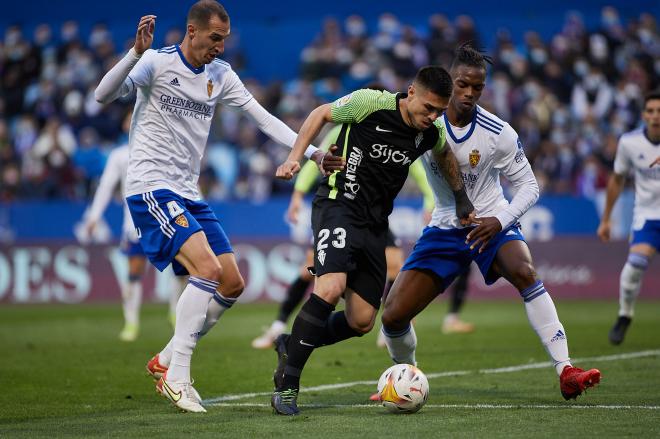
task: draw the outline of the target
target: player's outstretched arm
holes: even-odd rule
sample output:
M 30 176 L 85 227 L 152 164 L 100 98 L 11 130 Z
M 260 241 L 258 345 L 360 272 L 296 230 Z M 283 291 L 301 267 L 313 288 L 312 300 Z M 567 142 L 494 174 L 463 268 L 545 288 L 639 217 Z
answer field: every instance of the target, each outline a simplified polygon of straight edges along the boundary
M 120 183 L 122 173 L 126 173 L 126 169 L 121 167 L 119 157 L 116 152 L 113 152 L 108 159 L 97 188 L 94 195 L 92 203 L 84 223 L 84 229 L 87 236 L 91 236 L 99 221 L 106 209 L 112 197 L 115 187 Z
M 445 145 L 442 149 L 433 148 L 433 158 L 437 165 L 443 177 L 450 187 L 454 194 L 457 216 L 463 225 L 467 225 L 471 223 L 474 216 L 474 208 L 466 193 L 458 162 L 451 148 Z
M 306 148 L 319 133 L 324 124 L 331 121 L 331 108 L 330 104 L 324 104 L 312 111 L 303 124 L 298 134 L 291 152 L 286 161 L 277 168 L 276 177 L 281 179 L 290 180 L 300 169 L 300 161 Z
M 286 146 L 293 148 L 297 136 L 295 132 L 279 119 L 270 113 L 264 108 L 254 99 L 245 104 L 241 108 L 256 124 L 258 128 L 273 140 Z M 304 155 L 315 162 L 324 174 L 328 174 L 338 169 L 343 169 L 342 158 L 327 153 L 310 144 L 305 148 Z
M 290 203 L 287 210 L 287 218 L 289 222 L 293 224 L 297 224 L 298 220 L 298 214 L 302 205 L 304 194 L 302 191 L 294 190 L 291 197 Z
M 137 29 L 134 47 L 111 69 L 106 74 L 102 79 L 95 91 L 95 99 L 100 103 L 107 103 L 111 102 L 119 97 L 129 94 L 133 89 L 134 85 L 128 77 L 130 72 L 140 59 L 143 53 L 150 48 L 153 41 L 156 15 L 146 15 L 141 18 Z
M 599 238 L 604 242 L 608 242 L 610 239 L 610 218 L 615 203 L 622 191 L 625 183 L 625 176 L 616 173 L 612 173 L 609 178 L 606 191 L 606 201 L 604 211 L 597 232 Z

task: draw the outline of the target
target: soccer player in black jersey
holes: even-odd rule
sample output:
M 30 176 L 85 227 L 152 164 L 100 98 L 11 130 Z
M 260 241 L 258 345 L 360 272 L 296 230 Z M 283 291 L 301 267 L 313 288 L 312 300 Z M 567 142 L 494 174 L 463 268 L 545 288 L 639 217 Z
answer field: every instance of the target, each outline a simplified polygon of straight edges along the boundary
M 330 122 L 343 124 L 337 143 L 337 152 L 346 159 L 346 169 L 324 178 L 313 202 L 312 221 L 314 240 L 316 281 L 314 291 L 295 319 L 291 335 L 282 335 L 276 341 L 278 364 L 274 377 L 276 387 L 271 400 L 275 412 L 282 415 L 298 415 L 297 399 L 301 373 L 314 348 L 331 344 L 369 332 L 373 326 L 384 288 L 386 267 L 385 252 L 389 216 L 393 207 L 393 201 L 407 178 L 409 166 L 421 155 L 431 149 L 438 167 L 455 193 L 457 216 L 467 222 L 473 207 L 466 195 L 455 157 L 449 148 L 445 148 L 445 131 L 437 120 L 446 109 L 452 90 L 452 81 L 447 71 L 437 65 L 421 68 L 406 93 L 393 94 L 386 91 L 358 90 L 330 104 L 322 105 L 313 111 L 302 126 L 293 149 L 287 160 L 277 170 L 277 177 L 289 179 L 300 169 L 299 161 L 305 146 L 317 135 L 324 124 Z M 344 311 L 332 312 L 342 295 L 346 304 Z

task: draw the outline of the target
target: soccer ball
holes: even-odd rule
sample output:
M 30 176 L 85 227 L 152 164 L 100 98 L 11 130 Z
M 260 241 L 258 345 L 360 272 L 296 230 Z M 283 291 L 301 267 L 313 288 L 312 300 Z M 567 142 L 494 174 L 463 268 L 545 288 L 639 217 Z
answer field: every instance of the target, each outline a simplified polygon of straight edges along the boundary
M 384 371 L 379 380 L 378 385 L 378 392 L 382 405 L 389 411 L 395 413 L 415 413 L 425 404 L 428 398 L 429 386 L 427 378 L 421 370 L 414 366 L 407 364 L 397 364 Z

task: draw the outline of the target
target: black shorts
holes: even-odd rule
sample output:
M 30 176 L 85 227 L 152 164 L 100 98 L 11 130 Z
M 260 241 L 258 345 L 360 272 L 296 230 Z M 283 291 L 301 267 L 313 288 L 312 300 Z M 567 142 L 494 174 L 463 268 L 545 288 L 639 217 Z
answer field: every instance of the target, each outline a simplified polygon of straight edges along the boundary
M 316 277 L 328 273 L 347 273 L 347 286 L 353 290 L 377 310 L 380 306 L 386 279 L 386 268 L 385 249 L 387 242 L 388 229 L 384 227 L 374 227 L 366 225 L 355 218 L 355 214 L 335 200 L 325 199 L 317 199 L 313 201 L 312 216 L 312 226 L 314 237 L 314 266 Z

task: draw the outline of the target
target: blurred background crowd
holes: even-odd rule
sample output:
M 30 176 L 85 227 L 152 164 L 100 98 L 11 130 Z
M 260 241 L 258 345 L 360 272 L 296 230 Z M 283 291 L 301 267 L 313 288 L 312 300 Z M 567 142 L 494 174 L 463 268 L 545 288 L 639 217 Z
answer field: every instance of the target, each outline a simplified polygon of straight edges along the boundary
M 639 115 L 644 94 L 658 87 L 660 75 L 660 37 L 655 16 L 645 13 L 624 22 L 615 8 L 606 7 L 601 10 L 600 25 L 588 29 L 578 12 L 568 13 L 555 34 L 548 39 L 533 31 L 515 34 L 502 27 L 487 48 L 474 20 L 465 14 L 452 19 L 439 14 L 431 16 L 426 23 L 406 23 L 393 14 L 382 14 L 372 30 L 361 16 L 353 15 L 343 20 L 328 17 L 320 23 L 318 35 L 300 52 L 298 77 L 265 83 L 243 76 L 244 83 L 261 104 L 296 131 L 312 109 L 377 79 L 391 91 L 404 91 L 419 67 L 429 64 L 450 65 L 455 46 L 471 40 L 494 58 L 481 105 L 510 123 L 518 133 L 544 193 L 571 194 L 591 197 L 604 187 L 615 154 L 618 136 L 640 124 Z M 83 35 L 76 21 L 67 21 L 58 28 L 45 24 L 36 27 L 30 35 L 19 25 L 6 27 L 0 46 L 0 202 L 34 199 L 89 200 L 98 182 L 110 149 L 127 141 L 126 120 L 135 99 L 131 96 L 103 107 L 94 100 L 93 91 L 102 76 L 132 44 L 132 35 L 116 35 L 103 23 L 96 24 L 88 34 Z M 288 148 L 274 145 L 250 121 L 226 108 L 217 110 L 199 183 L 210 200 L 249 199 L 259 203 L 274 194 L 290 192 L 290 184 L 274 180 L 274 168 L 287 156 Z M 240 47 L 240 38 L 229 37 L 224 57 L 240 75 L 245 64 L 259 64 Z M 171 29 L 154 47 L 178 44 L 182 38 L 182 29 Z

